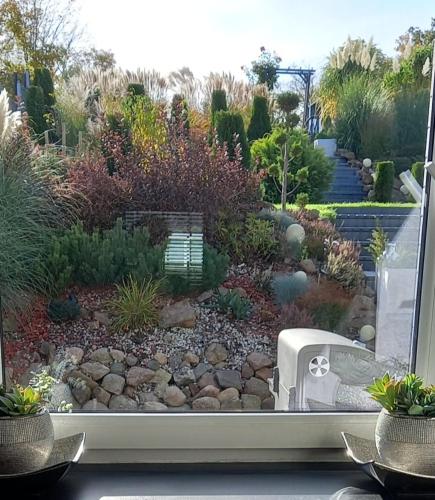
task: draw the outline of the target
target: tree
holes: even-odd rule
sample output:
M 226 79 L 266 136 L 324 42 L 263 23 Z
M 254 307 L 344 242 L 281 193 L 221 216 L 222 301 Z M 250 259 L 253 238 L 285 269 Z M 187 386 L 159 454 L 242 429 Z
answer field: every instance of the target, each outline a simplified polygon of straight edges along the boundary
M 2 35 L 0 41 L 0 64 L 7 72 L 22 71 L 29 69 L 33 71 L 40 67 L 44 67 L 54 70 L 64 67 L 81 35 L 78 26 L 75 4 L 75 0 L 4 0 L 0 6 L 0 30 Z
M 190 126 L 189 120 L 189 116 L 187 103 L 183 96 L 179 94 L 174 94 L 171 105 L 171 123 L 173 127 L 176 134 L 184 133 L 188 135 Z
M 432 45 L 435 38 L 435 18 L 431 18 L 431 22 L 429 30 L 423 30 L 418 27 L 411 26 L 407 31 L 396 40 L 396 45 L 395 49 L 401 55 L 405 55 L 409 48 L 413 46 L 425 46 Z
M 212 93 L 211 99 L 210 120 L 210 129 L 209 127 L 208 141 L 210 146 L 213 143 L 215 131 L 215 121 L 216 113 L 220 111 L 227 111 L 228 107 L 227 106 L 226 94 L 225 90 L 219 89 L 215 89 Z
M 67 76 L 71 76 L 80 72 L 84 68 L 96 69 L 104 72 L 112 70 L 116 67 L 116 60 L 114 54 L 111 50 L 98 49 L 94 47 L 86 51 L 78 51 L 73 54 L 71 58 L 71 62 L 67 71 Z
M 297 94 L 290 92 L 283 92 L 277 96 L 277 105 L 284 117 L 284 121 L 285 131 L 287 132 L 293 128 L 297 124 L 298 118 L 294 112 L 299 105 L 300 99 Z M 281 146 L 283 149 L 283 170 L 282 177 L 281 200 L 281 209 L 285 212 L 288 196 L 294 192 L 296 188 L 294 188 L 289 192 L 287 191 L 288 185 L 288 180 L 289 161 L 293 161 L 295 159 L 295 155 L 299 154 L 299 149 L 296 144 L 293 145 L 293 149 L 291 152 L 291 158 L 289 158 L 289 147 L 287 139 L 287 133 L 284 133 L 281 139 Z M 308 173 L 301 169 L 297 174 L 300 183 L 306 178 Z
M 242 162 L 245 167 L 249 167 L 250 163 L 250 152 L 247 140 L 242 116 L 238 113 L 220 110 L 215 115 L 215 124 L 217 139 L 218 143 L 222 145 L 226 144 L 228 155 L 230 160 L 234 160 L 237 156 L 236 152 L 237 146 L 239 143 L 242 157 Z
M 271 132 L 271 123 L 268 108 L 268 102 L 266 98 L 262 96 L 254 96 L 253 104 L 252 109 L 252 113 L 249 125 L 247 131 L 248 140 L 251 141 L 261 138 L 266 134 Z
M 251 83 L 256 84 L 266 84 L 270 91 L 274 89 L 277 83 L 278 77 L 277 70 L 282 60 L 276 53 L 272 53 L 264 47 L 260 47 L 260 55 L 257 60 L 251 62 L 251 68 L 242 67 Z
M 36 68 L 33 81 L 34 85 L 41 87 L 44 95 L 45 105 L 47 108 L 51 108 L 54 104 L 55 100 L 54 95 L 54 88 L 53 81 L 50 70 L 47 68 Z
M 47 128 L 47 125 L 44 117 L 45 107 L 44 93 L 41 87 L 33 85 L 28 88 L 26 93 L 25 100 L 27 115 L 28 113 L 29 124 L 35 134 L 41 136 Z

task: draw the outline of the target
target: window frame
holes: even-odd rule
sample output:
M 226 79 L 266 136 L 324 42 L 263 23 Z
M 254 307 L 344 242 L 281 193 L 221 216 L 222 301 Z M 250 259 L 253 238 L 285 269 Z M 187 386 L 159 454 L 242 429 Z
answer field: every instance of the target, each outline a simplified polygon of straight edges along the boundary
M 288 461 L 289 457 L 299 457 L 314 450 L 343 449 L 342 432 L 351 432 L 370 439 L 373 435 L 378 413 L 283 413 L 264 412 L 258 413 L 182 413 L 176 412 L 153 413 L 53 413 L 52 418 L 57 438 L 80 432 L 87 432 L 87 453 L 84 460 L 103 462 L 155 461 L 156 451 L 161 461 L 211 461 L 217 456 L 219 461 L 238 461 L 249 455 L 251 461 L 283 460 Z M 435 181 L 426 171 L 422 209 L 423 214 L 421 237 L 423 243 L 419 256 L 414 324 L 414 343 L 411 349 L 413 360 L 412 369 L 429 383 L 435 383 L 435 289 L 435 204 Z M 426 160 L 431 162 L 435 156 L 435 108 L 434 103 L 435 69 L 433 65 L 427 141 Z M 0 345 L 0 379 L 4 376 L 4 354 Z

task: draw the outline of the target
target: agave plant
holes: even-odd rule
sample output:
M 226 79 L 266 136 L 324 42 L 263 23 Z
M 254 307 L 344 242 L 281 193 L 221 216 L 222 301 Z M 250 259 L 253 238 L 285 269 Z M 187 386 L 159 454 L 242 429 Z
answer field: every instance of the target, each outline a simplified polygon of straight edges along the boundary
M 39 412 L 43 409 L 43 403 L 41 394 L 38 390 L 31 387 L 23 388 L 19 386 L 15 386 L 10 393 L 0 389 L 0 416 L 8 416 L 10 417 L 35 414 Z

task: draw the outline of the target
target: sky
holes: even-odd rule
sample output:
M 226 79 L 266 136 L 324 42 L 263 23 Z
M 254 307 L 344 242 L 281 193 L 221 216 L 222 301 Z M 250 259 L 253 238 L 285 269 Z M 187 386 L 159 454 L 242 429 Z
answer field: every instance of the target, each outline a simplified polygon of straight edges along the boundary
M 80 7 L 80 17 L 87 30 L 89 43 L 98 48 L 112 50 L 119 66 L 130 69 L 155 69 L 164 74 L 188 66 L 197 77 L 213 71 L 228 71 L 239 77 L 243 76 L 242 65 L 247 65 L 258 56 L 261 45 L 275 52 L 282 58 L 282 66 L 321 68 L 331 50 L 341 45 L 350 34 L 352 38 L 362 37 L 368 39 L 372 36 L 376 44 L 389 55 L 394 55 L 395 40 L 411 26 L 418 26 L 425 29 L 429 28 L 431 16 L 435 17 L 435 0 L 225 0 L 76 0 Z

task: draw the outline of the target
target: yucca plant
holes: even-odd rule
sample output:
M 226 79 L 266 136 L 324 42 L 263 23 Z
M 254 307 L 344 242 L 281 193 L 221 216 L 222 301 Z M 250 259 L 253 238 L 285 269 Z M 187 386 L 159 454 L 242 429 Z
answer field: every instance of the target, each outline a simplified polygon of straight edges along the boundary
M 435 417 L 435 386 L 433 385 L 424 387 L 423 379 L 414 374 L 407 374 L 402 378 L 394 378 L 387 373 L 381 378 L 375 379 L 373 384 L 367 388 L 367 391 L 372 397 L 376 401 L 389 412 L 395 414 L 404 414 L 412 416 Z
M 158 311 L 156 305 L 156 301 L 159 295 L 160 282 L 150 280 L 141 282 L 137 281 L 130 275 L 126 281 L 122 284 L 117 286 L 117 296 L 108 302 L 108 306 L 109 310 L 114 316 L 112 323 L 113 329 L 117 331 L 126 331 L 143 327 L 154 325 L 158 318 Z

